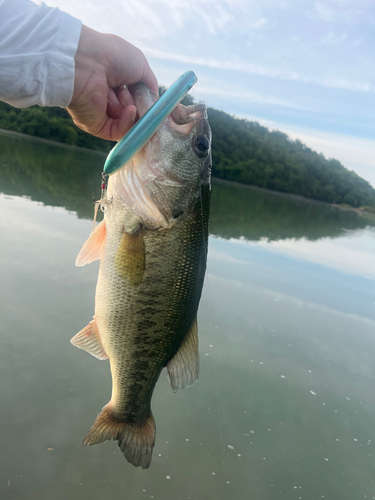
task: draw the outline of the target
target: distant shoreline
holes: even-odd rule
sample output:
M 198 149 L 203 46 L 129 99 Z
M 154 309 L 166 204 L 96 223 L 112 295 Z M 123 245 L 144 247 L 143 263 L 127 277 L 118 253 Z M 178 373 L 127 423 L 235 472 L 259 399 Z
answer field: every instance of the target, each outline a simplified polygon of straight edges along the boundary
M 73 145 L 53 140 L 54 139 L 47 139 L 32 135 L 18 132 L 10 130 L 0 128 L 0 133 L 5 135 L 9 135 L 22 137 L 37 141 L 43 143 L 47 144 L 51 144 L 65 148 L 71 149 L 76 148 L 93 153 L 102 155 L 107 156 L 108 153 L 80 146 Z
M 349 206 L 343 206 L 339 204 L 326 202 L 317 200 L 299 195 L 269 189 L 247 184 L 242 183 L 234 181 L 231 181 L 212 176 L 212 178 L 214 183 L 222 184 L 227 185 L 236 185 L 247 188 L 251 190 L 259 191 L 268 193 L 275 196 L 291 198 L 292 199 L 310 203 L 317 205 L 324 206 L 328 206 L 332 208 L 356 212 L 361 215 L 366 214 L 375 217 L 375 214 L 362 209 Z
M 319 205 L 339 207 L 340 209 L 340 205 L 336 205 L 331 203 L 317 200 L 310 198 L 305 197 L 301 195 L 279 191 L 273 190 L 252 185 L 248 184 L 241 183 L 236 181 L 231 181 L 212 176 L 215 183 L 220 183 L 228 185 L 236 185 L 247 188 L 253 190 L 269 193 L 273 195 L 290 198 Z
M 254 186 L 261 186 L 272 191 L 287 193 L 329 203 L 334 203 L 366 208 L 370 213 L 375 212 L 375 188 L 355 172 L 343 166 L 338 159 L 328 158 L 308 147 L 299 140 L 290 138 L 287 134 L 277 130 L 271 130 L 255 121 L 236 118 L 222 111 L 209 107 L 207 110 L 213 138 L 212 151 L 214 159 L 214 175 L 223 179 Z M 0 101 L 0 129 L 13 131 L 53 141 L 99 151 L 107 154 L 117 144 L 112 141 L 106 141 L 85 132 L 75 125 L 66 109 L 55 107 L 45 107 L 33 106 L 26 108 L 16 108 Z M 184 104 L 194 104 L 189 101 Z
M 273 190 L 252 185 L 223 179 L 213 176 L 212 178 L 214 183 L 228 185 L 237 185 L 252 190 L 264 192 L 281 197 L 285 197 L 322 206 L 329 206 L 332 208 L 337 208 L 343 210 L 349 210 L 354 211 L 361 215 L 365 214 L 371 216 L 375 216 L 374 214 L 361 209 L 348 206 L 342 206 L 338 204 L 321 201 L 312 198 L 308 198 L 301 195 Z M 59 147 L 71 149 L 75 148 L 92 153 L 107 156 L 107 153 L 83 147 L 72 145 L 49 139 L 42 138 L 35 136 L 0 128 L 0 133 L 4 135 L 9 135 L 27 138 L 29 140 L 35 141 L 46 144 L 52 144 Z

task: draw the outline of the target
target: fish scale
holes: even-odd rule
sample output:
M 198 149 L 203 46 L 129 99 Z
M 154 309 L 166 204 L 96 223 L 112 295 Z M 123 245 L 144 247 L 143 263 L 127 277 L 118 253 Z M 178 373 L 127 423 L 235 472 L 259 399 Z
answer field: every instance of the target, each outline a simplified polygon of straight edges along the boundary
M 98 320 L 99 329 L 106 333 L 101 338 L 105 350 L 114 352 L 112 359 L 116 362 L 116 368 L 112 369 L 115 391 L 115 395 L 112 399 L 117 416 L 126 417 L 127 411 L 131 411 L 132 417 L 141 420 L 149 417 L 151 396 L 161 370 L 174 354 L 182 339 L 186 334 L 195 316 L 200 295 L 196 292 L 201 290 L 205 267 L 204 248 L 205 242 L 202 238 L 202 218 L 195 220 L 188 219 L 180 225 L 173 227 L 170 231 L 150 232 L 145 238 L 147 268 L 142 281 L 134 293 L 127 280 L 113 280 L 110 272 L 106 282 L 114 284 L 113 289 L 106 289 L 104 296 L 109 298 L 118 294 L 122 299 L 131 296 L 131 300 L 120 306 L 111 300 L 111 304 L 105 304 L 112 322 L 106 327 Z M 135 364 L 143 361 L 152 366 L 151 358 L 156 369 L 150 366 L 146 381 L 140 381 L 141 370 L 135 369 Z M 145 414 L 135 415 L 134 408 L 136 399 L 148 402 L 143 405 Z M 161 250 L 166 247 L 181 256 L 171 267 L 170 254 Z M 153 301 L 154 306 L 151 314 L 147 311 L 149 298 Z M 137 386 L 135 391 L 131 389 L 135 382 L 142 385 L 142 390 Z M 185 253 L 181 255 L 181 242 L 185 242 Z M 132 385 L 128 386 L 125 382 L 131 375 Z M 153 353 L 157 346 L 158 358 L 153 357 Z M 172 248 L 177 240 L 179 249 Z M 161 298 L 155 302 L 155 294 Z M 107 309 L 114 308 L 114 314 Z M 121 359 L 121 369 L 117 368 Z M 100 289 L 101 277 L 97 287 Z M 193 280 L 192 275 L 200 278 Z M 98 302 L 103 300 L 99 295 Z M 178 266 L 177 272 L 173 266 Z M 119 310 L 124 312 L 118 315 Z M 123 336 L 119 335 L 122 330 Z
M 72 339 L 72 343 L 101 359 L 109 359 L 112 379 L 112 395 L 109 403 L 102 409 L 83 443 L 91 445 L 109 439 L 116 439 L 126 459 L 135 466 L 146 468 L 150 466 L 155 437 L 155 424 L 151 410 L 151 400 L 155 386 L 162 370 L 166 367 L 173 392 L 193 384 L 198 379 L 199 361 L 196 317 L 206 269 L 210 191 L 210 148 L 211 136 L 204 105 L 185 107 L 180 105 L 135 159 L 127 167 L 131 172 L 119 171 L 109 177 L 107 199 L 102 201 L 105 217 L 84 245 L 77 259 L 77 265 L 83 265 L 97 258 L 101 260 L 96 291 L 94 320 Z M 144 99 L 149 104 L 158 97 L 141 84 L 135 91 L 135 100 Z M 208 148 L 202 152 L 202 144 Z M 149 169 L 149 157 L 153 165 Z

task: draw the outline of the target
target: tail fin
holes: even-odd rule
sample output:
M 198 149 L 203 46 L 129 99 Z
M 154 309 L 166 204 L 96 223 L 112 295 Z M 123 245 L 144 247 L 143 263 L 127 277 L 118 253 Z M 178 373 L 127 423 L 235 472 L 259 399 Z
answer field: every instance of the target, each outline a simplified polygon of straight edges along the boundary
M 156 431 L 154 418 L 151 412 L 149 417 L 140 424 L 130 423 L 124 422 L 116 418 L 113 414 L 109 402 L 102 410 L 97 417 L 92 427 L 83 442 L 84 446 L 96 444 L 111 439 L 116 440 L 127 461 L 136 467 L 141 466 L 143 470 L 150 467 L 153 449 L 155 442 L 155 435 Z

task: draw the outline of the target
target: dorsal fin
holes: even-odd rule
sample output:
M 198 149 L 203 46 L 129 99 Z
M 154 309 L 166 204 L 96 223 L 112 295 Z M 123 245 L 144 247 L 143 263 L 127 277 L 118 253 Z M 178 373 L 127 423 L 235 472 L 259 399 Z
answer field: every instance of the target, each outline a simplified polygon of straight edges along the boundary
M 195 318 L 189 330 L 183 340 L 177 352 L 171 360 L 166 364 L 169 379 L 172 390 L 176 392 L 192 385 L 198 380 L 199 372 L 198 332 L 197 323 L 197 318 Z
M 103 219 L 96 227 L 87 240 L 84 244 L 76 259 L 75 266 L 83 266 L 92 262 L 96 260 L 100 259 L 101 253 L 104 246 L 106 234 L 106 229 L 105 222 Z

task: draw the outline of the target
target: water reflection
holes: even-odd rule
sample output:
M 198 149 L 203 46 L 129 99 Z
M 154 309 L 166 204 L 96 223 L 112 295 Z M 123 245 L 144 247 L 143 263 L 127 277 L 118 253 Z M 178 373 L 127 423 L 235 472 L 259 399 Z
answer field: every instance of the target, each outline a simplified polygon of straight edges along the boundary
M 0 133 L 0 192 L 11 195 L 26 196 L 33 200 L 42 202 L 47 205 L 64 207 L 70 211 L 75 211 L 80 218 L 93 218 L 92 192 L 98 197 L 100 192 L 100 174 L 102 170 L 105 158 L 104 154 L 52 143 L 26 136 Z
M 266 192 L 234 184 L 225 183 L 215 180 L 212 192 L 212 210 L 210 222 L 210 233 L 223 238 L 243 238 L 253 241 L 265 240 L 272 241 L 289 238 L 315 240 L 326 237 L 335 238 L 343 235 L 345 231 L 361 229 L 369 225 L 375 227 L 375 217 L 361 215 L 352 211 L 345 211 L 320 203 Z M 99 196 L 100 176 L 105 158 L 104 154 L 66 146 L 57 145 L 27 137 L 0 133 L 0 191 L 6 194 L 29 196 L 33 200 L 40 201 L 47 205 L 61 206 L 71 211 L 75 211 L 80 218 L 92 218 L 93 214 L 92 196 Z
M 216 181 L 212 193 L 212 213 L 210 221 L 210 230 L 212 234 L 225 238 L 244 238 L 248 240 L 264 240 L 271 241 L 289 238 L 315 240 L 325 237 L 335 238 L 341 236 L 348 230 L 364 228 L 369 225 L 375 226 L 375 217 L 367 217 L 352 211 L 348 211 L 332 207 L 329 205 L 304 199 L 294 196 L 287 196 L 234 184 Z
M 74 260 L 91 227 L 92 207 L 91 192 L 97 190 L 104 156 L 17 137 L 0 136 L 0 200 L 0 230 L 2 249 L 0 256 L 0 380 L 0 485 L 1 497 L 11 500 L 100 500 L 104 498 L 172 500 L 235 500 L 286 500 L 375 498 L 374 476 L 375 460 L 373 426 L 375 415 L 375 285 L 355 263 L 364 263 L 373 268 L 374 230 L 363 226 L 368 222 L 354 213 L 235 186 L 214 185 L 208 271 L 198 317 L 201 367 L 199 384 L 173 395 L 164 372 L 156 388 L 152 404 L 158 427 L 153 463 L 148 471 L 137 470 L 125 462 L 113 441 L 89 448 L 79 446 L 97 412 L 108 400 L 110 378 L 108 365 L 73 347 L 68 340 L 92 318 L 98 263 L 75 269 Z M 335 256 L 345 256 L 345 272 L 334 264 Z

